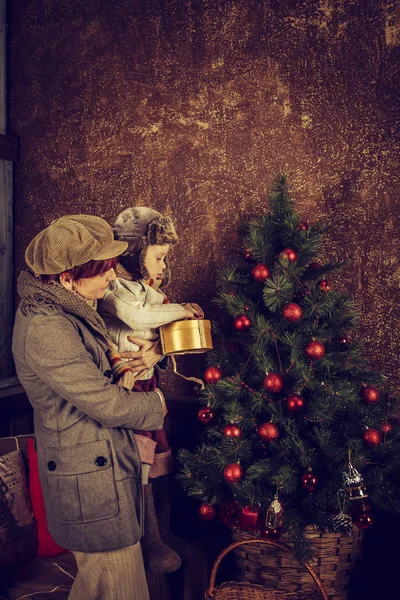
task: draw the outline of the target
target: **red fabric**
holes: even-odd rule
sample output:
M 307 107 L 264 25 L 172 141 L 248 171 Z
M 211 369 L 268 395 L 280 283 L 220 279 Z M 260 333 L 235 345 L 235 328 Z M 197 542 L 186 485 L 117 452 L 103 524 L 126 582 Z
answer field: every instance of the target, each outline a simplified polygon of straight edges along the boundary
M 35 517 L 37 521 L 38 543 L 37 555 L 41 557 L 53 557 L 58 556 L 66 551 L 66 550 L 58 546 L 48 531 L 43 495 L 39 477 L 38 466 L 38 460 L 36 451 L 34 445 L 34 439 L 28 438 L 29 480 L 29 488 L 32 506 Z
M 135 431 L 136 434 L 151 438 L 158 443 L 154 453 L 161 453 L 166 452 L 169 448 L 169 446 L 164 426 L 161 430 L 153 432 L 149 431 Z M 147 392 L 154 391 L 157 386 L 157 381 L 154 375 L 151 379 L 147 380 L 140 380 L 136 381 L 134 386 L 133 391 L 141 392 Z

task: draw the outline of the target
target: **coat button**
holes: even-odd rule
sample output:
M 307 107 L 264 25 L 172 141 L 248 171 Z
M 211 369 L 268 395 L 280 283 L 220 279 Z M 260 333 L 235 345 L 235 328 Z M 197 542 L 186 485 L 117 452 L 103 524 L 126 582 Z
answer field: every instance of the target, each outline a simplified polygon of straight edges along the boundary
M 50 462 L 49 460 L 47 467 L 48 465 L 48 470 L 52 471 L 56 470 L 56 462 L 51 460 Z
M 103 456 L 98 456 L 95 460 L 95 464 L 100 467 L 102 467 L 106 465 L 107 463 L 107 458 L 106 458 Z
M 105 377 L 110 378 L 111 378 L 112 374 L 112 371 L 111 370 L 107 370 L 103 373 Z

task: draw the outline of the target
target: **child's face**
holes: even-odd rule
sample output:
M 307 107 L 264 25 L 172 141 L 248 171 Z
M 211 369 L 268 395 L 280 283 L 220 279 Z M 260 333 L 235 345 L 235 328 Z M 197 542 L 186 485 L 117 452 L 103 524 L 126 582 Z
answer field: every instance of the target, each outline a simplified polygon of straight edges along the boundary
M 169 244 L 165 244 L 161 245 L 152 245 L 148 247 L 145 258 L 144 264 L 148 272 L 151 279 L 155 280 L 163 278 L 163 274 L 166 268 L 165 259 L 169 251 Z

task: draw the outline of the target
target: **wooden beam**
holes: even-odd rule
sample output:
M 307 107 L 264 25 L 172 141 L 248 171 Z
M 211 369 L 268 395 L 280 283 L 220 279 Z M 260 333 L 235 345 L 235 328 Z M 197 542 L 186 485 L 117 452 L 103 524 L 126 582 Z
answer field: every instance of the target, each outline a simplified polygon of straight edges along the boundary
M 0 160 L 0 378 L 13 376 L 13 364 L 11 352 L 11 343 L 14 311 L 13 300 L 13 277 L 12 262 L 13 240 L 13 193 L 12 182 L 13 178 L 12 163 L 9 158 L 5 160 Z M 15 155 L 11 150 L 14 146 L 15 142 L 10 143 L 9 136 L 6 135 L 7 128 L 6 91 L 6 67 L 7 63 L 6 56 L 6 0 L 0 0 L 0 132 L 4 145 L 8 148 L 6 156 Z
M 4 134 L 0 134 L 0 160 L 11 161 L 17 161 L 18 150 L 17 143 L 17 138 L 13 136 Z

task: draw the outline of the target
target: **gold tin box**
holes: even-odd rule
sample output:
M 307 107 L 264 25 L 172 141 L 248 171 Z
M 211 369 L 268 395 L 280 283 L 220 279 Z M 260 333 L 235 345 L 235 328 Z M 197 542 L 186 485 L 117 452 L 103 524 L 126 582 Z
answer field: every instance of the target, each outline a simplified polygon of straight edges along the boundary
M 209 320 L 180 320 L 160 327 L 160 336 L 163 354 L 168 355 L 181 354 L 202 353 L 213 349 L 211 333 L 211 324 Z

